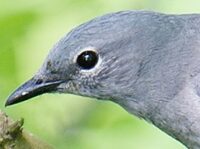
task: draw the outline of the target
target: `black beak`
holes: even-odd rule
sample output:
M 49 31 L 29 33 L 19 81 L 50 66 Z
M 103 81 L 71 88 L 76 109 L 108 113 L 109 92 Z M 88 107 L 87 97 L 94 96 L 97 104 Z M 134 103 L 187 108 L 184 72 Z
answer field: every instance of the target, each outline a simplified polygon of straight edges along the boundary
M 35 79 L 33 78 L 25 83 L 13 92 L 8 98 L 5 105 L 6 106 L 12 105 L 29 99 L 31 98 L 42 94 L 56 91 L 56 87 L 63 81 L 57 81 L 53 80 L 49 81 L 44 81 L 41 79 Z

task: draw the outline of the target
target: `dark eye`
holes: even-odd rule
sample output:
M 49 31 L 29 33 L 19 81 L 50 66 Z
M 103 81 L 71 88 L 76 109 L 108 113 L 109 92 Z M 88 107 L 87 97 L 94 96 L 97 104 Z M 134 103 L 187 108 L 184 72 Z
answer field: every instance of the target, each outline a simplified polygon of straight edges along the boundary
M 98 54 L 96 52 L 92 51 L 86 51 L 82 52 L 77 58 L 77 61 L 76 61 L 79 67 L 81 67 L 83 69 L 90 69 L 92 68 L 97 64 L 98 60 Z

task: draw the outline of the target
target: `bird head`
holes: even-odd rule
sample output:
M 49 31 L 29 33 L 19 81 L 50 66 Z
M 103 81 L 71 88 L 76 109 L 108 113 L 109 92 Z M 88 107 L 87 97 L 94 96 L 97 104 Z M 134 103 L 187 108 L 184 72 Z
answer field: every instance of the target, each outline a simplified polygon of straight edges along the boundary
M 21 86 L 9 96 L 6 105 L 9 105 L 17 103 L 45 93 L 68 93 L 97 98 L 100 99 L 107 99 L 120 102 L 125 99 L 130 97 L 133 98 L 137 93 L 137 88 L 135 88 L 144 68 L 143 63 L 145 64 L 148 59 L 147 57 L 153 48 L 163 41 L 167 41 L 165 39 L 155 40 L 158 34 L 162 34 L 162 30 L 160 29 L 161 23 L 158 26 L 158 21 L 156 13 L 150 12 L 124 11 L 126 12 L 121 12 L 109 14 L 96 18 L 77 27 L 70 32 L 57 43 L 51 50 L 39 71 L 28 81 Z M 156 32 L 159 28 L 160 32 Z
M 190 79 L 194 76 L 199 73 L 199 25 L 199 15 L 167 15 L 159 13 L 144 11 L 124 11 L 105 15 L 94 19 L 75 28 L 59 41 L 51 50 L 39 71 L 28 81 L 21 86 L 12 93 L 7 100 L 6 105 L 11 105 L 45 93 L 68 93 L 97 98 L 111 100 L 119 104 L 130 112 L 151 122 L 161 129 L 182 142 L 192 149 L 191 143 L 187 141 L 189 136 L 199 136 L 199 123 L 195 120 L 199 120 L 199 99 L 199 95 Z M 199 144 L 199 140 L 195 138 L 195 142 Z M 194 80 L 195 84 L 200 81 Z M 187 84 L 187 79 L 191 82 Z

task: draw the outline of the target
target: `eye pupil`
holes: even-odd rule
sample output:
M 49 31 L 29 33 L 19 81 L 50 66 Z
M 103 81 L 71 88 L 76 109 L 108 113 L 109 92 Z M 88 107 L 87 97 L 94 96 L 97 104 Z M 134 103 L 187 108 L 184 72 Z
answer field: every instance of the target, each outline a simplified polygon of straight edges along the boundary
M 98 60 L 98 56 L 96 52 L 92 51 L 85 51 L 81 53 L 77 58 L 77 63 L 79 66 L 80 67 L 83 69 L 90 69 L 92 68 L 97 64 Z

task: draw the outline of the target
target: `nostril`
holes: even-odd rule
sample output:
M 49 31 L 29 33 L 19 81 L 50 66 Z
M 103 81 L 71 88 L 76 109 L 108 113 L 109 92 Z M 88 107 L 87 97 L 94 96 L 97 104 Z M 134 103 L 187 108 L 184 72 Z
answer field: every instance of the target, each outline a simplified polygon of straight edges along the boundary
M 38 79 L 37 81 L 36 79 L 36 85 L 38 85 L 44 82 L 43 81 L 42 79 Z

